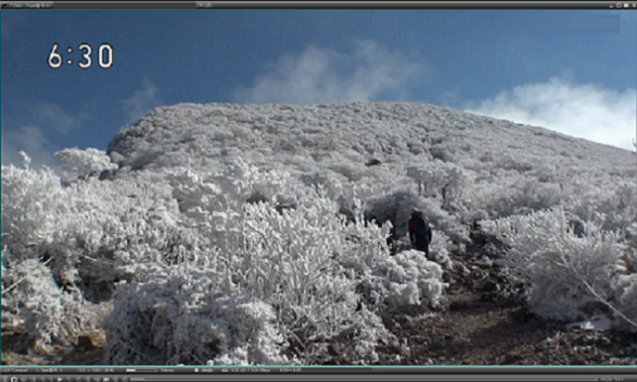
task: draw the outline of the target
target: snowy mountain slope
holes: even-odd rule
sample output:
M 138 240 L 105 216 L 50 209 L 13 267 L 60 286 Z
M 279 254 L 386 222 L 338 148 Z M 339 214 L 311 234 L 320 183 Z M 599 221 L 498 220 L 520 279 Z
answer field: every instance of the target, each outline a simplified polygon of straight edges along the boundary
M 390 163 L 405 165 L 438 157 L 470 168 L 489 161 L 497 162 L 502 158 L 514 158 L 521 168 L 550 164 L 578 171 L 608 172 L 631 167 L 635 162 L 634 154 L 627 151 L 564 135 L 549 130 L 461 112 L 426 104 L 406 103 L 353 103 L 310 106 L 269 104 L 257 105 L 214 104 L 183 104 L 157 108 L 133 125 L 124 127 L 109 144 L 107 153 L 120 153 L 124 158 L 117 157 L 121 167 L 127 165 L 135 168 L 158 167 L 182 163 L 186 157 L 222 160 L 233 156 L 252 157 L 257 160 L 284 163 L 295 163 L 292 158 L 302 160 L 295 167 L 302 169 L 306 166 L 328 167 L 332 162 L 325 159 L 346 160 L 355 165 L 362 165 L 371 157 Z
M 446 273 L 461 272 L 457 282 L 464 283 L 472 257 L 483 257 L 479 264 L 499 264 L 511 281 L 493 281 L 501 291 L 509 284 L 526 285 L 519 297 L 537 317 L 570 321 L 584 318 L 600 298 L 615 308 L 618 330 L 635 330 L 637 295 L 637 225 L 636 156 L 632 153 L 539 129 L 417 103 L 353 103 L 310 106 L 278 105 L 186 104 L 157 108 L 132 126 L 124 127 L 110 143 L 107 151 L 117 168 L 99 150 L 67 150 L 57 156 L 73 174 L 58 175 L 48 170 L 2 166 L 2 258 L 3 320 L 25 325 L 41 351 L 49 348 L 54 340 L 63 343 L 90 326 L 106 332 L 105 362 L 125 364 L 229 364 L 320 363 L 329 361 L 329 347 L 349 342 L 348 363 L 371 363 L 379 361 L 378 344 L 383 343 L 408 356 L 410 347 L 390 333 L 381 316 L 389 310 L 417 306 L 443 310 L 448 307 Z M 421 208 L 434 226 L 433 261 L 410 249 L 403 236 L 410 209 Z M 391 257 L 387 240 L 391 226 L 368 224 L 367 219 L 391 223 L 399 252 Z M 103 325 L 99 315 L 105 304 L 112 308 Z M 484 239 L 476 239 L 477 221 Z
M 418 194 L 442 201 L 443 211 L 438 213 L 435 206 L 425 208 L 438 229 L 457 243 L 467 239 L 466 232 L 456 223 L 485 218 L 523 219 L 523 215 L 556 207 L 567 210 L 563 225 L 534 228 L 546 232 L 563 230 L 571 232 L 569 222 L 597 220 L 603 232 L 637 228 L 637 203 L 634 180 L 637 176 L 637 156 L 631 152 L 569 136 L 536 126 L 528 126 L 424 104 L 410 103 L 347 103 L 330 105 L 277 105 L 183 104 L 157 109 L 133 126 L 123 128 L 109 144 L 108 153 L 119 159 L 120 166 L 157 168 L 199 161 L 203 168 L 214 168 L 237 157 L 271 168 L 278 168 L 297 176 L 307 184 L 318 182 L 330 188 L 329 175 L 341 181 L 366 186 L 372 217 L 391 221 L 400 235 L 404 234 L 406 217 L 399 211 L 385 213 L 380 205 L 388 203 L 387 195 L 402 187 L 415 190 L 415 183 L 419 184 Z M 581 302 L 563 301 L 560 308 L 550 303 L 552 284 L 545 268 L 535 280 L 542 284 L 531 297 L 537 301 L 536 313 L 566 317 L 577 316 Z M 607 263 L 595 266 L 616 267 L 616 261 L 624 261 L 623 249 L 595 249 L 590 258 L 603 255 Z M 556 251 L 539 243 L 539 252 L 519 252 L 507 265 L 522 267 L 519 259 L 530 259 L 546 250 Z M 514 243 L 530 240 L 520 234 L 504 241 Z M 497 228 L 487 225 L 498 236 L 510 228 Z M 377 159 L 381 165 L 366 167 L 370 159 Z M 583 244 L 566 242 L 559 246 L 579 246 Z M 596 286 L 603 289 L 613 288 L 603 282 Z M 579 254 L 589 250 L 573 249 Z M 544 232 L 541 240 L 549 240 Z

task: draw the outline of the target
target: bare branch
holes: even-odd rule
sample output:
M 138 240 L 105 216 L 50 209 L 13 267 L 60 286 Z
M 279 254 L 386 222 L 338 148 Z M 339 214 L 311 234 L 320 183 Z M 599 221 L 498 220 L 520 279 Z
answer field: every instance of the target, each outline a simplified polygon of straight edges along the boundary
M 609 308 L 616 314 L 626 321 L 634 327 L 637 328 L 637 323 L 629 318 L 621 312 L 611 304 L 604 299 L 597 293 L 596 292 L 589 283 L 584 280 L 582 280 L 584 284 L 593 295 L 601 302 Z
M 27 279 L 30 275 L 28 273 L 27 275 L 20 279 L 16 282 L 6 289 L 2 291 L 1 295 L 3 296 L 13 289 L 18 285 Z M 50 258 L 43 263 L 43 265 L 47 265 L 55 256 L 51 256 Z

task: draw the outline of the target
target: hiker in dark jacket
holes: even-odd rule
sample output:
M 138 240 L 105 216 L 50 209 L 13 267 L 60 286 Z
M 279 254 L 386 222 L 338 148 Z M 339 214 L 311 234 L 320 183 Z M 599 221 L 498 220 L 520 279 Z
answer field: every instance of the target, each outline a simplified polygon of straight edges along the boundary
M 412 246 L 412 248 L 425 253 L 427 258 L 430 259 L 429 254 L 429 245 L 432 239 L 432 231 L 427 221 L 420 210 L 413 210 L 409 222 L 409 235 Z

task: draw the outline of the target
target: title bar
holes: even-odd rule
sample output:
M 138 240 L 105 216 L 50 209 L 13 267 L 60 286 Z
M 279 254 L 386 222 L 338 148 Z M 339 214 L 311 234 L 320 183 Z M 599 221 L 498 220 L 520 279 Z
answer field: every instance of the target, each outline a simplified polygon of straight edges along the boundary
M 513 1 L 509 2 L 491 1 L 362 1 L 247 1 L 203 1 L 195 2 L 153 1 L 144 2 L 126 1 L 59 2 L 49 1 L 0 1 L 1 9 L 608 9 L 637 10 L 637 0 L 627 2 L 597 1 L 583 1 L 579 2 L 563 1 Z

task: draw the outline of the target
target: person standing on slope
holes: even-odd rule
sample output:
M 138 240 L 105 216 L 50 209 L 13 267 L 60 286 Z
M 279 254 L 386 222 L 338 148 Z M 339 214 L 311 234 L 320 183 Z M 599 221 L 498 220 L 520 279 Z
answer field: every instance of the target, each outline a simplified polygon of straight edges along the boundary
M 424 252 L 427 258 L 430 259 L 429 250 L 429 245 L 432 239 L 432 231 L 427 221 L 420 210 L 414 209 L 411 214 L 411 217 L 408 224 L 410 241 L 413 249 Z

